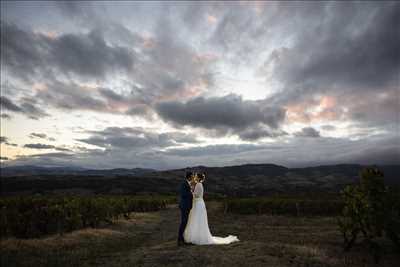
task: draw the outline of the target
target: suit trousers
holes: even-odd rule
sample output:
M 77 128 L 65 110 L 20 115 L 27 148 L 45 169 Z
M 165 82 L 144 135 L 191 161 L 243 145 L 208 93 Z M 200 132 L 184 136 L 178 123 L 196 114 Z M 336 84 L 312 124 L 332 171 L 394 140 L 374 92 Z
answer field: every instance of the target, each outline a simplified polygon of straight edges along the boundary
M 179 229 L 178 237 L 178 241 L 184 241 L 184 239 L 183 235 L 187 224 L 190 211 L 190 209 L 180 209 L 181 211 L 181 221 Z

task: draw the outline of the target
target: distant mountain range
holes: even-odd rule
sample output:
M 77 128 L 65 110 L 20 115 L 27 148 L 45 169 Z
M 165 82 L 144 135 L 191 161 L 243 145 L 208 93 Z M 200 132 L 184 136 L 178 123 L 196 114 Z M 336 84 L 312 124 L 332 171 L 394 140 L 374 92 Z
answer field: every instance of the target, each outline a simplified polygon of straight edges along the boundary
M 1 168 L 1 185 L 3 194 L 59 193 L 95 194 L 100 193 L 123 194 L 142 194 L 153 193 L 176 194 L 180 183 L 188 169 L 197 172 L 205 172 L 207 177 L 205 183 L 207 193 L 240 196 L 265 195 L 279 193 L 322 192 L 337 192 L 345 186 L 358 180 L 358 174 L 364 166 L 353 164 L 346 164 L 299 168 L 292 168 L 271 164 L 247 164 L 238 166 L 216 167 L 197 166 L 189 168 L 160 171 L 149 169 L 136 168 L 132 169 L 122 169 L 93 170 L 71 167 L 55 167 L 17 166 Z M 400 186 L 400 165 L 377 166 L 385 173 L 385 181 L 387 185 Z
M 5 167 L 0 169 L 2 177 L 17 176 L 45 175 L 68 175 L 91 176 L 106 176 L 129 175 L 140 175 L 148 172 L 155 171 L 152 169 L 137 168 L 129 169 L 121 168 L 96 170 L 98 169 L 87 169 L 79 167 L 47 167 L 27 165 L 20 166 L 13 166 Z

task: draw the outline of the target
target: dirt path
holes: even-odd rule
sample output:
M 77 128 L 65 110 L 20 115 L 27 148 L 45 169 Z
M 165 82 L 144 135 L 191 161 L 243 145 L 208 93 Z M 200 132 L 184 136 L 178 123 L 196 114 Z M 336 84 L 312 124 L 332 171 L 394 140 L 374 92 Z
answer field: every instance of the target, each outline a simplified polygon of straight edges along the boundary
M 159 222 L 148 235 L 144 238 L 142 243 L 124 255 L 119 255 L 119 258 L 111 257 L 109 262 L 104 262 L 104 266 L 193 266 L 224 266 L 223 261 L 217 260 L 223 258 L 221 255 L 225 255 L 228 247 L 241 247 L 242 244 L 237 243 L 221 246 L 190 246 L 178 247 L 176 243 L 180 217 L 179 210 L 176 205 L 172 205 L 165 210 L 159 212 L 161 220 Z M 211 203 L 208 208 L 210 222 L 215 217 L 215 213 L 220 212 L 221 208 L 218 203 Z M 226 265 L 232 266 L 232 261 L 229 260 Z

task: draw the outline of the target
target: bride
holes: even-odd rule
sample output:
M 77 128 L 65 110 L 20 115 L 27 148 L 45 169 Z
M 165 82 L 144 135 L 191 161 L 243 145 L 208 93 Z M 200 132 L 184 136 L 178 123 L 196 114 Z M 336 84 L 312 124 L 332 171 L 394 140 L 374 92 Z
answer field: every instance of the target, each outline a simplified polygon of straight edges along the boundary
M 236 236 L 230 235 L 224 238 L 220 237 L 212 236 L 209 229 L 208 223 L 207 212 L 204 200 L 203 199 L 203 183 L 205 179 L 205 174 L 195 174 L 194 180 L 196 183 L 193 193 L 193 206 L 190 212 L 188 222 L 184 232 L 184 238 L 186 242 L 198 245 L 219 244 L 229 244 L 239 240 Z

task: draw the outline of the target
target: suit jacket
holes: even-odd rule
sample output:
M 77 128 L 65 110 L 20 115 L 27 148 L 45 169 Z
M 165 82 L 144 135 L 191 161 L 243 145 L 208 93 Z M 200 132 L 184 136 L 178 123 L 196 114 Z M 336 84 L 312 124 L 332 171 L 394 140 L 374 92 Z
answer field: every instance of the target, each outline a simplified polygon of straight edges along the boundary
M 192 207 L 193 196 L 192 195 L 191 189 L 187 181 L 185 181 L 181 183 L 180 188 L 180 196 L 179 205 L 180 209 L 185 210 L 190 210 Z

